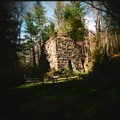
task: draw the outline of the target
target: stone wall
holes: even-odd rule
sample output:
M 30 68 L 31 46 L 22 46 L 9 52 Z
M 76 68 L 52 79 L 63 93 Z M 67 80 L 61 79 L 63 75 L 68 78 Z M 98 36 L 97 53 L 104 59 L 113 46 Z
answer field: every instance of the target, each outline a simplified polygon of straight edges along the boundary
M 57 70 L 58 70 L 65 67 L 69 67 L 73 69 L 74 70 L 81 70 L 83 67 L 81 63 L 81 59 L 80 59 L 81 57 L 79 52 L 80 52 L 77 45 L 75 45 L 74 41 L 70 38 L 62 36 L 58 36 L 56 37 L 51 37 L 45 44 L 45 49 L 47 56 L 48 61 L 50 62 L 50 66 L 51 68 L 53 67 Z
M 57 71 L 58 67 L 57 55 L 56 50 L 56 41 L 54 37 L 51 37 L 47 42 L 46 40 L 45 47 L 45 53 L 47 54 L 47 58 L 50 64 L 51 69 L 52 68 L 55 68 Z

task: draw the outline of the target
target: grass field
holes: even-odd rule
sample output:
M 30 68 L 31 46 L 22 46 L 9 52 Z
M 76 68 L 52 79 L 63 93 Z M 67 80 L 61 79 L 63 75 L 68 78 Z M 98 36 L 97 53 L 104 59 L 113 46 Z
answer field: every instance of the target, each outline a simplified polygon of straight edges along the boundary
M 67 82 L 62 82 L 53 84 L 51 83 L 47 83 L 43 84 L 41 83 L 33 84 L 29 84 L 16 87 L 7 89 L 4 89 L 0 91 L 0 120 L 119 120 L 120 118 L 120 109 L 120 84 L 117 82 L 113 82 L 113 79 L 118 79 L 116 78 L 112 78 L 108 76 L 95 77 L 85 76 L 79 80 L 76 78 L 72 78 Z

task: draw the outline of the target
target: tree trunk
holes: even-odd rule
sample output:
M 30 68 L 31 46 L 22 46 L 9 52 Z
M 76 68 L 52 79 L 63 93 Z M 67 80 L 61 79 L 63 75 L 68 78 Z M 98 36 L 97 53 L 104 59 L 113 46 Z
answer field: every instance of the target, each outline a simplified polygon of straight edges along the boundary
M 110 44 L 109 46 L 108 35 L 108 28 L 106 28 L 106 32 L 105 36 L 106 38 L 105 42 L 107 55 L 108 55 L 109 51 L 109 48 Z
M 35 51 L 35 47 L 34 44 L 32 49 L 33 51 L 33 65 L 35 69 L 36 67 L 36 62 Z

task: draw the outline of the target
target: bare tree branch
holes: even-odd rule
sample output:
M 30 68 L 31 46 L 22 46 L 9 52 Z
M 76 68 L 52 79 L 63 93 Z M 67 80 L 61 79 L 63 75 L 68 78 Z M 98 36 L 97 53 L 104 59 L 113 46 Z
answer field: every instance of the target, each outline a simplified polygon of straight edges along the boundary
M 95 6 L 91 3 L 84 1 L 86 3 L 90 5 L 94 8 L 107 13 L 109 12 L 106 10 L 101 9 Z
M 105 1 L 101 1 L 104 6 L 107 10 L 110 15 L 120 24 L 120 20 L 113 14 L 115 13 L 111 13 L 110 10 L 104 2 Z
M 84 0 L 85 3 L 90 5 L 94 8 L 101 11 L 108 13 L 110 16 L 111 14 L 111 18 L 112 16 L 118 23 L 120 26 L 120 22 L 119 18 L 114 15 L 114 13 L 112 13 L 105 3 L 103 2 L 105 1 L 101 1 L 104 6 L 106 9 L 107 10 L 101 9 L 97 7 L 91 2 L 92 3 L 85 1 Z

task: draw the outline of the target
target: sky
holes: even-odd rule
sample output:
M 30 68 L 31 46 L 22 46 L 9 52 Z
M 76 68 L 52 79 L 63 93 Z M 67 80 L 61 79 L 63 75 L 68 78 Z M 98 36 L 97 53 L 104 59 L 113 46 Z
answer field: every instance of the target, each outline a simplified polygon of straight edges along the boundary
M 95 26 L 94 15 L 91 11 L 88 16 L 87 14 L 85 17 L 87 26 L 88 26 L 88 29 L 94 32 L 96 31 L 95 28 Z
M 50 19 L 54 20 L 53 15 L 54 11 L 55 1 L 42 1 L 42 5 L 44 6 L 46 11 L 48 11 L 46 13 L 46 17 Z M 87 26 L 89 27 L 87 28 L 93 32 L 95 32 L 95 28 L 94 25 L 95 27 L 94 16 L 92 12 L 88 12 L 90 13 L 85 16 Z M 21 38 L 24 38 L 25 33 L 24 32 L 25 28 L 23 27 L 25 27 L 25 23 L 23 21 L 22 28 Z M 28 7 L 28 12 L 32 6 L 32 5 L 31 3 L 31 6 Z M 35 2 L 33 1 L 30 2 L 33 3 Z M 69 1 L 64 1 L 67 2 Z
M 48 11 L 46 13 L 46 17 L 50 19 L 50 18 L 53 19 L 54 19 L 53 16 L 54 3 L 56 3 L 54 1 L 50 2 L 51 1 L 42 1 L 42 5 L 44 6 L 46 11 Z M 23 22 L 21 32 L 22 30 L 21 34 L 21 38 L 24 38 L 24 35 L 27 33 L 24 33 L 25 27 L 24 29 L 25 25 L 25 22 Z M 28 3 L 27 11 L 29 11 L 32 7 L 32 6 L 35 1 L 31 1 L 29 5 Z

